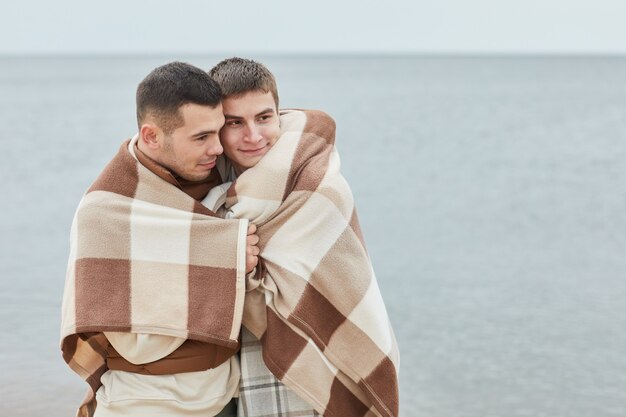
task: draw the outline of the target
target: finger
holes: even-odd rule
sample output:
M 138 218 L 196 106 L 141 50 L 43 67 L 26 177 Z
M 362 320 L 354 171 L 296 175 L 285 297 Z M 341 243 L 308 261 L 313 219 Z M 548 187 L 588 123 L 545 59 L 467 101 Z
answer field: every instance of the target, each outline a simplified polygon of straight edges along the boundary
M 257 265 L 258 263 L 258 257 L 254 256 L 248 256 L 247 259 L 246 263 L 248 267 L 253 267 Z
M 248 227 L 248 231 L 247 234 L 250 235 L 255 234 L 257 229 L 256 225 L 252 223 L 250 223 Z
M 250 257 L 252 258 L 248 258 L 246 262 L 246 272 L 252 272 L 253 269 L 257 266 L 258 262 L 258 258 L 254 257 Z

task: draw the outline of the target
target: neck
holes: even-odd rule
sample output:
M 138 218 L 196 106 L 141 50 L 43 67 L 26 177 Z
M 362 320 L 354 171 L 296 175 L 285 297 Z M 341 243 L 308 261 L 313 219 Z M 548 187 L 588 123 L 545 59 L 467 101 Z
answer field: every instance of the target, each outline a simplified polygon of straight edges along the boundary
M 233 167 L 236 175 L 239 176 L 244 172 L 246 171 L 246 168 L 244 168 L 234 163 L 233 162 Z

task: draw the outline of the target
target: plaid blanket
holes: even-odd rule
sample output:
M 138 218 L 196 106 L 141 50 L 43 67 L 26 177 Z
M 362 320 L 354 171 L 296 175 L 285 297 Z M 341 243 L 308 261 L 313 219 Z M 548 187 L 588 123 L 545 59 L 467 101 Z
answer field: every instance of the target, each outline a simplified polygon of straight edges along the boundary
M 339 159 L 334 145 L 335 123 L 328 115 L 317 111 L 289 111 L 281 114 L 281 137 L 258 164 L 241 174 L 221 198 L 212 195 L 209 199 L 224 204 L 228 216 L 248 219 L 258 226 L 261 254 L 259 279 L 248 279 L 243 324 L 261 341 L 264 363 L 278 379 L 314 407 L 317 412 L 327 417 L 384 416 L 398 416 L 398 383 L 399 351 L 365 246 L 354 207 L 351 191 L 339 170 Z
M 265 365 L 262 354 L 262 344 L 243 326 L 241 337 L 241 349 L 240 353 L 241 375 L 238 403 L 238 417 L 317 417 L 321 415 L 315 411 L 312 406 L 302 399 L 293 391 L 288 388 L 273 375 Z
M 76 212 L 72 226 L 70 252 L 63 299 L 61 333 L 61 345 L 64 361 L 89 384 L 87 395 L 78 412 L 79 416 L 92 416 L 95 410 L 94 394 L 101 384 L 99 379 L 106 370 L 106 349 L 108 342 L 102 331 L 115 331 L 157 334 L 187 338 L 235 348 L 238 344 L 245 291 L 245 260 L 247 220 L 223 220 L 179 189 L 163 180 L 138 162 L 134 153 L 134 142 L 126 142 L 83 197 Z

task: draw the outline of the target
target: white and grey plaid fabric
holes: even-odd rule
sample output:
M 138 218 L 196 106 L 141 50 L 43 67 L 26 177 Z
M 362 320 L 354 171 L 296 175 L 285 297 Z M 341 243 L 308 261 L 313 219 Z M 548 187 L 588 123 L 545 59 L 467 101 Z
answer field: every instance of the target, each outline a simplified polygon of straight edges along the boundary
M 322 416 L 307 403 L 278 380 L 265 365 L 263 361 L 260 342 L 246 328 L 242 326 L 241 347 L 241 375 L 238 408 L 238 417 L 303 417 Z

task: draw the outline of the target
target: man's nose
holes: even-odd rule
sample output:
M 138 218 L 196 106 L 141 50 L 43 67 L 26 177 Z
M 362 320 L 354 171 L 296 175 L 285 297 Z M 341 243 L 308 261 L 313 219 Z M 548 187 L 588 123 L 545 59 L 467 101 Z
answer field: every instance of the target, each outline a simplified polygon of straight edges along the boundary
M 257 143 L 262 137 L 260 130 L 256 125 L 252 124 L 249 124 L 247 128 L 247 134 L 244 139 L 250 142 Z
M 214 140 L 210 141 L 210 146 L 207 147 L 207 154 L 210 155 L 219 155 L 223 153 L 223 148 L 220 141 L 218 135 Z

